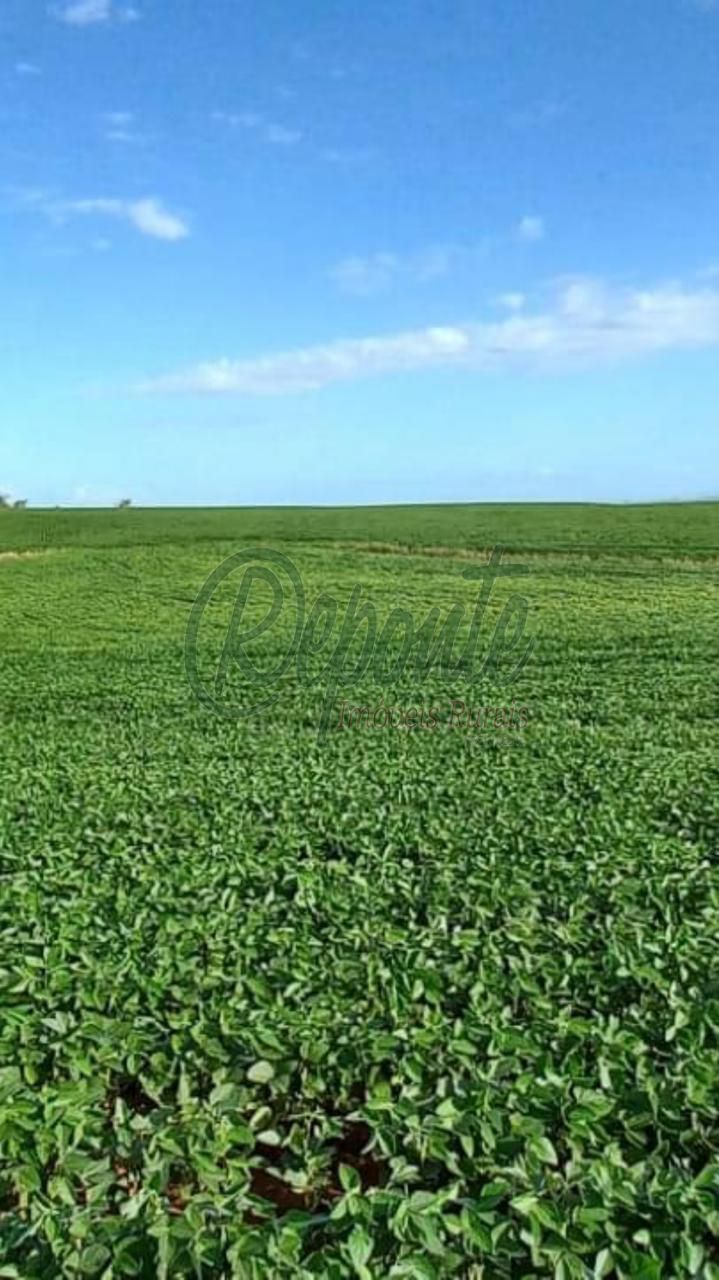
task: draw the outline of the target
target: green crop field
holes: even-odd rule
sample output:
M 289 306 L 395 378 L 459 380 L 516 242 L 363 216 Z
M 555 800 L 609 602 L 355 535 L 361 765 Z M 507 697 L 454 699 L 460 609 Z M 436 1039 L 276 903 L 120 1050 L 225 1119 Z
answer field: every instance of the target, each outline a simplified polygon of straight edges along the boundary
M 339 509 L 0 512 L 2 775 L 0 805 L 0 1278 L 411 1278 L 719 1277 L 719 503 L 649 507 L 517 506 Z M 318 598 L 336 610 L 336 629 L 283 664 L 298 612 L 290 597 L 267 630 L 267 583 L 256 579 L 244 665 L 231 649 L 224 683 L 214 682 L 230 636 L 238 577 L 229 572 L 200 618 L 192 605 L 212 571 L 244 548 L 271 549 L 293 561 L 310 609 Z M 359 630 L 339 665 L 326 662 L 357 592 L 379 627 L 397 607 L 417 621 L 461 613 L 456 639 L 467 644 L 482 571 L 497 544 L 513 573 L 496 578 L 473 663 L 402 667 L 403 637 L 396 629 L 365 665 Z M 531 646 L 522 665 L 510 643 L 491 659 L 508 598 L 521 596 Z M 188 678 L 187 630 L 196 617 L 196 681 L 220 701 L 198 700 Z

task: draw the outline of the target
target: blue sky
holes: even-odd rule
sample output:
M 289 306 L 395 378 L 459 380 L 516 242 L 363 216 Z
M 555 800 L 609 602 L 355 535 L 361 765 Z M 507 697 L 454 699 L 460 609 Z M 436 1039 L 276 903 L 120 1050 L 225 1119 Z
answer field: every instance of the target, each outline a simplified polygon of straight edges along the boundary
M 0 366 L 3 384 L 0 430 L 0 489 L 38 504 L 102 505 L 130 495 L 137 504 L 582 499 L 617 500 L 719 495 L 719 0 L 369 0 L 311 0 L 292 6 L 285 0 L 185 0 L 3 0 L 0 12 Z

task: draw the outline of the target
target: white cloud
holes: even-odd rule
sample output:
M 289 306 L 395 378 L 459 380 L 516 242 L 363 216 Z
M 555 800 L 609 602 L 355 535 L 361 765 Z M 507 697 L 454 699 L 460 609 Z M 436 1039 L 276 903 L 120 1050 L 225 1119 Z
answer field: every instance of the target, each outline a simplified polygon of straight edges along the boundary
M 448 243 L 431 244 L 412 252 L 399 253 L 385 250 L 364 255 L 351 255 L 339 261 L 329 270 L 330 277 L 346 293 L 364 297 L 376 295 L 401 282 L 424 284 L 460 271 L 470 271 L 499 245 L 509 243 L 515 236 L 527 243 L 541 241 L 546 233 L 545 221 L 539 216 L 524 215 L 513 229 L 500 235 L 486 235 L 474 244 Z M 515 293 L 504 295 L 495 301 L 511 310 L 521 309 L 522 296 Z
M 520 292 L 507 292 L 498 296 L 495 301 L 497 305 L 511 312 L 517 312 L 522 310 L 525 306 L 526 298 L 524 294 Z
M 343 291 L 358 296 L 369 296 L 382 292 L 396 281 L 401 280 L 424 284 L 446 276 L 461 264 L 468 265 L 485 255 L 487 243 L 472 248 L 449 244 L 428 245 L 411 254 L 400 255 L 389 252 L 379 252 L 365 256 L 353 256 L 343 259 L 331 269 L 330 276 Z
M 294 145 L 301 141 L 303 135 L 300 130 L 281 125 L 269 120 L 260 113 L 253 111 L 248 111 L 237 113 L 221 111 L 214 111 L 211 117 L 215 122 L 227 125 L 233 128 L 242 128 L 252 132 L 262 140 L 272 145 L 281 145 L 285 146 Z
M 41 74 L 41 69 L 37 64 L 26 61 L 18 61 L 15 65 L 15 71 L 17 75 L 24 76 L 37 76 Z
M 189 228 L 184 221 L 164 208 L 161 202 L 154 198 L 148 198 L 125 205 L 125 214 L 137 229 L 145 235 L 169 241 L 175 241 L 185 238 L 189 235 Z
M 377 158 L 378 152 L 372 148 L 323 148 L 319 154 L 327 163 L 344 168 L 361 168 L 371 164 Z
M 458 246 L 448 245 L 431 245 L 422 249 L 407 261 L 406 265 L 411 276 L 420 283 L 425 283 L 444 277 L 449 274 L 459 260 L 480 254 L 482 250 L 468 250 Z
M 348 339 L 246 359 L 205 362 L 178 374 L 154 379 L 139 389 L 147 392 L 277 394 L 310 391 L 338 382 L 440 366 L 453 366 L 477 372 L 513 369 L 531 372 L 561 372 L 668 351 L 719 345 L 719 289 L 692 289 L 679 284 L 665 284 L 643 290 L 620 289 L 589 278 L 567 281 L 557 288 L 548 306 L 533 313 L 513 314 L 499 321 L 450 327 L 444 326 L 360 339 Z
M 72 0 L 74 1 L 54 10 L 55 15 L 67 24 L 80 26 L 109 21 L 111 14 L 111 0 Z
M 353 256 L 343 259 L 330 272 L 331 277 L 343 291 L 360 296 L 368 296 L 381 292 L 389 286 L 400 269 L 400 261 L 395 254 L 379 252 L 366 257 Z
M 129 22 L 137 20 L 141 15 L 133 5 L 117 5 L 114 0 L 69 0 L 69 2 L 55 7 L 51 10 L 55 16 L 68 25 L 80 27 L 111 22 Z
M 264 125 L 264 136 L 269 143 L 279 145 L 293 145 L 299 142 L 302 137 L 301 131 L 269 122 Z
M 544 238 L 545 232 L 545 224 L 543 219 L 537 216 L 525 215 L 519 222 L 517 230 L 520 239 L 529 242 L 538 241 Z
M 108 111 L 101 114 L 100 121 L 105 139 L 112 142 L 131 143 L 141 143 L 143 139 L 140 133 L 136 132 L 135 123 L 136 118 L 133 112 L 124 111 Z
M 144 235 L 167 241 L 178 241 L 190 235 L 189 227 L 183 219 L 167 210 L 162 201 L 155 197 L 133 200 L 110 198 L 94 198 L 70 200 L 55 200 L 45 192 L 29 191 L 17 194 L 21 204 L 43 214 L 53 222 L 62 223 L 75 216 L 90 216 L 115 218 L 127 222 Z
M 467 351 L 469 340 L 466 331 L 456 328 L 436 327 L 381 337 L 340 340 L 320 346 L 293 350 L 254 359 L 234 361 L 226 359 L 199 365 L 185 373 L 158 379 L 141 389 L 153 391 L 218 392 L 237 392 L 253 394 L 285 393 L 315 390 L 330 383 L 376 374 L 411 370 L 451 361 Z

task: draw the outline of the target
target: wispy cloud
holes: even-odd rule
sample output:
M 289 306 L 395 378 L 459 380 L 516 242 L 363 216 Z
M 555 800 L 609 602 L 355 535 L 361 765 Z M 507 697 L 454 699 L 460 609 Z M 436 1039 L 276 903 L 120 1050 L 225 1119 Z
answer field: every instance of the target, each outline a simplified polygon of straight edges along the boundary
M 360 296 L 368 296 L 384 291 L 397 279 L 402 278 L 422 283 L 444 276 L 448 273 L 458 251 L 452 246 L 431 246 L 414 254 L 401 256 L 390 252 L 379 252 L 366 256 L 351 256 L 342 260 L 331 269 L 330 276 L 343 291 Z
M 384 291 L 390 284 L 398 272 L 399 262 L 395 254 L 379 252 L 366 257 L 354 256 L 343 259 L 330 270 L 330 277 L 343 291 L 360 296 L 368 296 Z
M 406 281 L 418 284 L 426 284 L 446 276 L 461 266 L 467 267 L 483 258 L 488 251 L 489 241 L 484 241 L 473 247 L 451 244 L 438 244 L 425 246 L 412 253 L 400 254 L 389 252 L 379 252 L 364 256 L 349 256 L 338 263 L 330 270 L 330 277 L 343 291 L 358 296 L 371 296 L 382 292 L 398 281 Z
M 67 2 L 53 6 L 50 11 L 60 20 L 69 25 L 79 27 L 112 22 L 125 23 L 137 20 L 140 16 L 139 10 L 132 5 L 118 4 L 113 0 L 67 0 Z
M 102 114 L 102 119 L 108 126 L 117 127 L 127 127 L 133 124 L 134 118 L 134 113 L 124 110 L 122 111 L 107 111 Z
M 546 231 L 544 220 L 540 217 L 531 215 L 524 215 L 520 221 L 517 228 L 517 232 L 520 239 L 526 242 L 535 242 L 543 239 Z
M 189 234 L 189 227 L 183 219 L 167 210 L 161 201 L 153 196 L 135 201 L 99 198 L 68 202 L 61 208 L 69 214 L 90 215 L 103 215 L 122 219 L 128 222 L 143 235 L 167 241 L 176 241 L 186 238 Z
M 523 310 L 526 302 L 526 296 L 522 293 L 517 291 L 513 292 L 509 291 L 499 295 L 495 300 L 496 304 L 507 311 L 515 313 Z
M 238 113 L 221 111 L 213 111 L 212 118 L 215 122 L 226 125 L 232 128 L 240 128 L 250 131 L 262 140 L 272 145 L 290 146 L 299 143 L 303 137 L 300 130 L 276 123 L 258 112 L 248 111 Z
M 27 189 L 8 192 L 15 205 L 38 213 L 57 224 L 62 224 L 74 217 L 101 217 L 117 219 L 128 223 L 143 235 L 167 241 L 178 241 L 190 236 L 189 226 L 183 218 L 168 210 L 159 198 L 152 196 L 134 200 L 103 197 L 76 199 L 61 199 L 43 189 Z
M 18 61 L 15 65 L 15 71 L 17 75 L 24 76 L 39 76 L 41 73 L 41 69 L 37 64 L 26 61 Z
M 434 327 L 360 339 L 348 339 L 246 359 L 213 361 L 143 384 L 141 391 L 161 393 L 229 393 L 254 395 L 305 392 L 333 384 L 379 375 L 448 366 L 481 372 L 514 369 L 536 372 L 560 372 L 667 351 L 719 345 L 719 290 L 709 288 L 697 290 L 678 284 L 665 284 L 641 291 L 618 288 L 590 279 L 574 279 L 559 286 L 543 311 L 515 313 L 497 322 L 480 322 L 470 325 Z
M 362 168 L 372 164 L 379 154 L 375 148 L 352 148 L 328 147 L 322 149 L 319 153 L 322 159 L 332 165 L 345 169 Z
M 467 350 L 469 339 L 463 330 L 445 326 L 381 337 L 341 340 L 324 345 L 278 353 L 255 359 L 235 361 L 225 359 L 200 365 L 186 372 L 155 380 L 141 388 L 148 391 L 223 392 L 242 392 L 252 394 L 284 393 L 314 390 L 330 383 L 376 374 L 414 369 L 455 359 Z
M 112 142 L 129 143 L 140 143 L 144 141 L 143 136 L 136 130 L 134 113 L 127 111 L 109 111 L 101 114 L 100 123 L 105 139 Z
M 343 258 L 330 269 L 329 276 L 342 291 L 360 297 L 369 297 L 382 293 L 398 283 L 427 284 L 455 273 L 469 271 L 485 260 L 493 250 L 517 237 L 524 242 L 537 242 L 545 236 L 545 223 L 540 217 L 525 215 L 510 232 L 485 236 L 474 244 L 448 243 L 429 244 L 413 251 L 401 253 L 385 250 L 364 255 L 353 255 Z

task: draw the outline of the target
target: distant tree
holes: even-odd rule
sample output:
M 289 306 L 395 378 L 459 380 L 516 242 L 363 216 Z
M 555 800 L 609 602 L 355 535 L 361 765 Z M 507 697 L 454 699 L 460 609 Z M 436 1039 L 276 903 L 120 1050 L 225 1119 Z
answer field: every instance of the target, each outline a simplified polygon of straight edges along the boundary
M 17 510 L 22 510 L 26 508 L 28 504 L 26 499 L 16 499 L 13 503 L 13 508 Z
M 0 493 L 0 509 L 5 509 L 9 508 L 10 504 L 10 500 L 8 496 L 4 494 Z
M 126 509 L 130 508 L 132 504 L 132 500 L 129 498 L 122 498 L 117 504 L 117 509 Z

